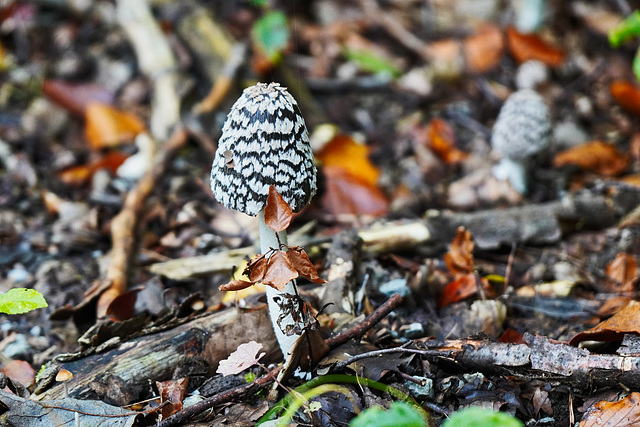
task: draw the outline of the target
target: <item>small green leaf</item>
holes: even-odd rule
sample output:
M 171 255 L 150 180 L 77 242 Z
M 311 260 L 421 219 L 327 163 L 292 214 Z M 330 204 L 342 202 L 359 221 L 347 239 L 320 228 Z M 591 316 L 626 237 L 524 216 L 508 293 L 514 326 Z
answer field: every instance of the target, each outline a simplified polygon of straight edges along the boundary
M 384 427 L 422 427 L 426 426 L 426 421 L 414 407 L 404 402 L 393 402 L 387 411 L 380 407 L 373 407 L 364 411 L 350 422 L 350 427 L 365 427 L 369 426 Z
M 264 7 L 268 5 L 269 4 L 269 0 L 251 0 L 251 3 L 255 6 L 260 7 Z
M 13 314 L 21 314 L 40 308 L 48 307 L 48 305 L 42 294 L 35 290 L 23 288 L 13 288 L 4 294 L 0 294 L 0 313 Z
M 487 409 L 475 407 L 470 407 L 455 413 L 447 420 L 442 425 L 442 427 L 522 427 L 523 425 L 518 419 L 504 412 L 497 412 Z
M 287 45 L 290 33 L 288 26 L 288 21 L 286 15 L 280 11 L 270 11 L 255 22 L 252 31 L 252 36 L 255 42 L 271 62 L 276 62 L 280 57 L 282 52 Z
M 374 52 L 365 50 L 358 50 L 344 49 L 343 54 L 347 59 L 355 62 L 361 68 L 365 71 L 370 72 L 375 74 L 380 73 L 386 74 L 394 78 L 400 75 L 400 70 L 386 58 Z
M 640 11 L 636 10 L 617 25 L 609 32 L 608 36 L 610 44 L 612 47 L 616 48 L 629 39 L 636 36 L 640 35 Z

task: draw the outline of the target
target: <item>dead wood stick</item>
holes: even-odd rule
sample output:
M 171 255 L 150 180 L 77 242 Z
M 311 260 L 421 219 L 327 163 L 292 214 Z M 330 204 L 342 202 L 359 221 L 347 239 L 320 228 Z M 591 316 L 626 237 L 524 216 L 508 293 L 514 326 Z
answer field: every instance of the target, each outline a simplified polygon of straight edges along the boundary
M 495 375 L 506 375 L 515 376 L 525 379 L 541 379 L 558 384 L 566 385 L 585 391 L 590 390 L 594 387 L 605 387 L 614 384 L 625 384 L 631 388 L 640 381 L 640 356 L 634 355 L 602 354 L 593 354 L 587 350 L 554 341 L 548 338 L 525 333 L 524 338 L 525 344 L 512 344 L 496 342 L 472 340 L 453 340 L 441 341 L 435 340 L 415 341 L 418 348 L 431 350 L 430 355 L 425 355 L 436 363 L 440 359 L 453 360 L 465 370 L 473 370 Z M 433 350 L 441 351 L 441 355 L 435 356 Z
M 187 132 L 180 127 L 174 131 L 170 139 L 163 144 L 161 151 L 157 154 L 151 167 L 138 182 L 135 188 L 127 195 L 121 212 L 112 220 L 111 227 L 112 246 L 110 264 L 106 273 L 105 279 L 110 282 L 110 286 L 100 297 L 98 304 L 98 317 L 106 316 L 106 310 L 110 303 L 118 296 L 126 292 L 129 270 L 129 266 L 135 252 L 136 232 L 139 228 L 139 223 L 143 214 L 146 200 L 165 173 L 168 166 L 178 149 L 184 145 L 187 139 Z
M 239 398 L 248 394 L 254 393 L 263 388 L 273 383 L 283 366 L 281 365 L 271 370 L 262 376 L 249 383 L 233 388 L 205 399 L 174 414 L 161 422 L 157 427 L 167 427 L 177 425 L 187 421 L 193 417 L 213 407 Z
M 393 310 L 399 306 L 402 301 L 402 297 L 398 294 L 394 294 L 384 303 L 379 307 L 369 316 L 349 330 L 338 334 L 325 340 L 325 342 L 332 350 L 340 345 L 345 343 L 351 339 L 359 339 L 368 331 L 385 317 Z

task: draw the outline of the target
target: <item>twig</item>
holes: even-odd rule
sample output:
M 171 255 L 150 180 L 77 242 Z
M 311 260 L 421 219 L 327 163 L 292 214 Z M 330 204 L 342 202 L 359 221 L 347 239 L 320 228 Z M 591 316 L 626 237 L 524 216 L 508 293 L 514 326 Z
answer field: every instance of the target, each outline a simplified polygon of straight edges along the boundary
M 98 303 L 98 317 L 105 316 L 107 307 L 117 296 L 126 292 L 129 272 L 129 266 L 135 252 L 136 234 L 145 206 L 145 201 L 163 176 L 171 160 L 179 148 L 183 146 L 187 139 L 187 132 L 180 126 L 162 147 L 161 151 L 157 154 L 152 166 L 138 182 L 136 186 L 126 197 L 123 208 L 119 214 L 112 220 L 111 227 L 112 246 L 110 264 L 106 274 L 105 280 L 110 282 L 110 287 L 101 296 Z
M 448 353 L 437 350 L 434 351 L 430 350 L 423 350 L 407 348 L 403 346 L 399 347 L 377 350 L 372 351 L 356 355 L 351 357 L 346 360 L 336 363 L 332 368 L 332 370 L 342 370 L 352 363 L 363 359 L 375 357 L 385 354 L 394 353 L 409 353 L 429 357 L 447 357 Z
M 345 343 L 351 339 L 359 339 L 376 324 L 389 314 L 393 310 L 399 306 L 402 301 L 402 297 L 398 294 L 394 294 L 383 304 L 364 320 L 349 330 L 325 340 L 326 343 L 332 350 L 340 345 Z
M 157 427 L 167 427 L 176 425 L 185 422 L 194 416 L 217 405 L 239 398 L 244 395 L 256 392 L 256 391 L 269 385 L 274 382 L 282 366 L 278 366 L 250 383 L 239 386 L 210 397 L 184 409 L 174 414 L 161 422 Z

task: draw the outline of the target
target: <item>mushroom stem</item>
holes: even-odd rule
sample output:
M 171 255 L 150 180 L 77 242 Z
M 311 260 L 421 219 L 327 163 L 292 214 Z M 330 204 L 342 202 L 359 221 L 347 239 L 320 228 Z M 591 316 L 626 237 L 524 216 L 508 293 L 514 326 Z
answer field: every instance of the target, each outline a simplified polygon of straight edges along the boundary
M 285 290 L 281 292 L 270 286 L 266 286 L 266 292 L 270 316 L 273 328 L 279 345 L 283 354 L 285 361 L 289 359 L 291 350 L 299 335 L 295 334 L 288 336 L 281 330 L 287 325 L 293 325 L 296 323 L 290 314 L 282 318 L 278 326 L 278 320 L 281 314 L 282 310 L 274 298 L 283 294 L 293 295 L 297 295 L 295 281 L 291 281 L 285 286 Z M 278 249 L 278 236 L 282 244 L 287 244 L 287 235 L 286 230 L 282 231 L 276 235 L 275 231 L 267 226 L 265 222 L 265 212 L 263 208 L 258 214 L 259 224 L 259 234 L 261 253 L 267 253 L 271 248 Z

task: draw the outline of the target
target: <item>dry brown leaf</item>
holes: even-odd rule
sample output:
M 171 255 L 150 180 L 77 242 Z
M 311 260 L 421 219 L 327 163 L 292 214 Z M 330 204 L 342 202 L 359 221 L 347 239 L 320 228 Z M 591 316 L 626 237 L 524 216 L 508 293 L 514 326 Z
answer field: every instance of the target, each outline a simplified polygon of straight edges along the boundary
M 613 260 L 608 263 L 605 269 L 607 275 L 611 280 L 606 280 L 607 289 L 611 292 L 631 292 L 635 290 L 638 279 L 638 264 L 633 255 L 623 252 L 619 252 Z
M 11 379 L 23 385 L 28 386 L 31 384 L 35 384 L 35 380 L 36 374 L 34 370 L 28 362 L 20 360 L 8 360 L 4 365 L 0 371 L 1 372 Z
M 570 345 L 576 345 L 583 341 L 600 341 L 609 342 L 622 340 L 623 334 L 630 333 L 640 334 L 640 302 L 636 301 L 631 301 L 613 316 L 588 330 L 577 334 L 570 341 Z
M 471 274 L 462 275 L 458 276 L 455 280 L 447 284 L 438 297 L 437 305 L 440 309 L 453 303 L 458 302 L 478 293 L 478 286 L 475 274 L 469 273 Z
M 488 24 L 481 27 L 478 33 L 468 37 L 463 40 L 463 50 L 467 65 L 470 71 L 474 73 L 483 73 L 488 71 L 498 65 L 502 57 L 504 49 L 504 41 L 502 32 L 498 26 Z
M 182 405 L 189 380 L 190 378 L 186 377 L 175 380 L 169 380 L 155 383 L 161 398 L 162 408 L 162 418 L 165 419 L 182 409 L 183 405 Z
M 463 227 L 458 227 L 457 234 L 451 243 L 449 251 L 444 256 L 444 260 L 450 272 L 455 276 L 462 276 L 473 272 L 474 262 L 473 255 L 474 243 L 471 232 Z
M 640 118 L 640 89 L 637 85 L 626 80 L 616 80 L 610 84 L 609 89 L 612 96 L 620 107 L 626 111 Z
M 263 348 L 263 345 L 255 341 L 251 341 L 239 345 L 236 351 L 230 354 L 228 358 L 220 361 L 216 373 L 220 373 L 224 376 L 237 374 L 258 363 L 260 359 L 267 354 L 259 351 Z
M 261 255 L 250 260 L 244 272 L 244 274 L 248 276 L 252 282 L 258 282 L 262 281 L 266 271 L 268 260 L 265 256 Z
M 574 165 L 584 170 L 595 172 L 602 175 L 611 176 L 615 176 L 624 172 L 627 168 L 629 164 L 628 156 L 618 150 L 614 145 L 599 141 L 592 141 L 587 143 L 574 147 L 565 150 L 556 154 L 553 160 L 554 167 L 561 167 L 567 165 Z
M 280 232 L 287 229 L 291 222 L 293 215 L 293 211 L 283 197 L 279 194 L 274 185 L 269 186 L 269 194 L 265 208 L 265 222 L 267 226 L 276 232 Z
M 255 284 L 254 283 L 254 282 L 244 280 L 240 280 L 234 279 L 227 283 L 218 287 L 219 291 L 239 291 L 247 288 Z
M 581 427 L 628 427 L 640 425 L 640 393 L 634 392 L 627 397 L 616 402 L 600 401 L 591 406 L 584 415 L 579 425 Z
M 132 142 L 136 135 L 145 130 L 145 125 L 137 116 L 117 109 L 106 104 L 94 102 L 88 105 L 85 112 L 85 136 L 91 147 L 95 149 L 101 149 L 116 146 L 124 142 Z
M 279 250 L 274 252 L 272 256 L 269 259 L 265 273 L 261 283 L 272 287 L 280 291 L 284 291 L 285 285 L 300 275 L 289 260 L 284 251 Z
M 509 27 L 506 32 L 507 36 L 507 43 L 511 53 L 518 63 L 522 63 L 528 60 L 538 60 L 552 67 L 559 67 L 564 61 L 564 52 L 559 48 L 542 39 L 537 34 L 527 34 L 519 33 L 514 27 Z
M 317 153 L 315 157 L 321 162 L 324 167 L 331 167 L 338 168 L 361 181 L 372 186 L 376 186 L 380 173 L 379 169 L 369 161 L 369 147 L 363 144 L 357 142 L 352 138 L 346 135 L 338 134 Z
M 289 247 L 286 252 L 288 259 L 301 276 L 314 283 L 320 284 L 327 283 L 327 281 L 319 277 L 317 270 L 313 264 L 309 259 L 308 256 L 304 250 L 298 247 L 294 248 Z
M 455 164 L 465 159 L 468 155 L 468 154 L 456 148 L 456 137 L 454 129 L 444 119 L 436 118 L 430 122 L 426 128 L 427 142 L 431 150 L 447 164 Z
M 386 197 L 378 187 L 349 174 L 339 167 L 324 167 L 323 170 L 325 178 L 325 190 L 321 200 L 323 209 L 333 215 L 349 214 L 354 215 L 385 216 L 389 209 L 389 203 Z

